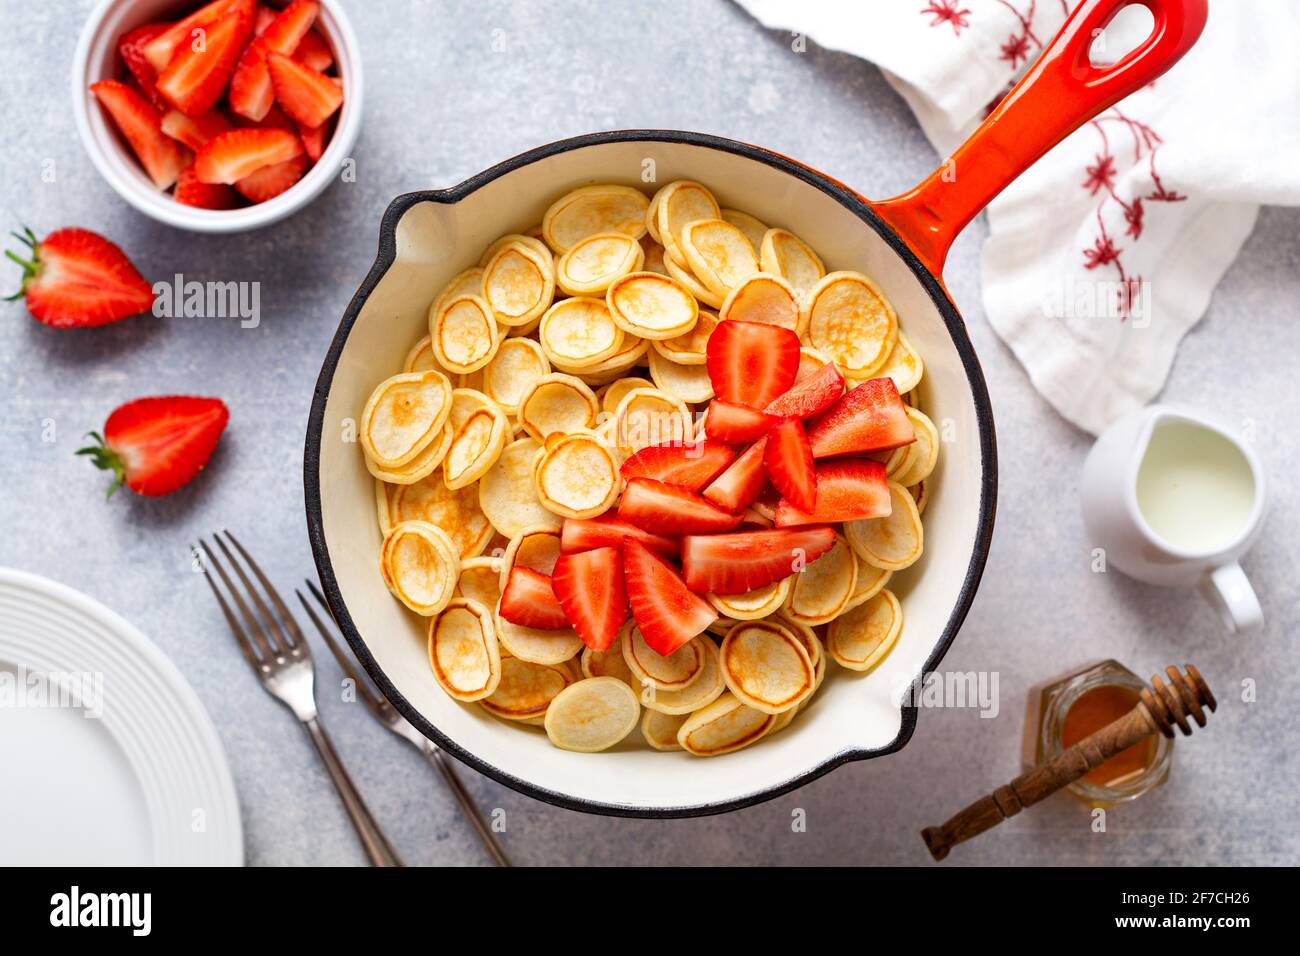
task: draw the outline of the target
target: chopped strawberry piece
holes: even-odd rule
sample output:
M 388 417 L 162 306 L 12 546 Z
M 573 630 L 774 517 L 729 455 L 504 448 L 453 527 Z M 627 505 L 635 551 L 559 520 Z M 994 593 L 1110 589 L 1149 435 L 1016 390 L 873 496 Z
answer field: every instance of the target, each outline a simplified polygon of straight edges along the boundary
M 718 324 L 710 336 L 706 348 L 707 371 L 717 397 L 725 401 L 762 410 L 792 386 L 798 371 L 800 356 L 800 342 L 795 332 L 781 326 L 735 320 L 728 320 Z
M 238 197 L 232 188 L 224 184 L 210 184 L 199 181 L 194 173 L 194 167 L 192 163 L 182 171 L 177 181 L 173 196 L 176 202 L 194 207 L 217 210 L 233 209 L 238 203 Z
M 296 0 L 283 11 L 279 13 L 244 51 L 240 58 L 231 81 L 229 99 L 232 110 L 253 120 L 261 120 L 274 103 L 275 95 L 267 62 L 268 53 L 293 54 L 303 37 L 313 25 L 319 12 L 318 0 Z
M 149 100 L 157 109 L 165 111 L 167 107 L 166 102 L 156 90 L 157 72 L 144 54 L 144 48 L 148 42 L 169 28 L 170 24 L 163 22 L 157 22 L 140 26 L 126 33 L 119 39 L 118 50 L 128 70 L 135 79 Z
M 740 513 L 758 498 L 768 483 L 768 475 L 764 465 L 764 455 L 767 441 L 765 437 L 753 445 L 739 457 L 702 492 L 703 497 L 729 512 Z
M 260 36 L 277 16 L 279 11 L 271 7 L 264 4 L 258 4 L 256 12 L 254 27 L 254 36 Z
M 24 274 L 20 291 L 10 298 L 25 297 L 30 315 L 44 324 L 59 327 L 84 327 L 102 325 L 150 310 L 154 300 L 153 287 L 138 272 L 120 248 L 97 234 L 77 228 L 58 229 L 40 241 L 30 229 L 15 235 L 28 247 L 27 258 L 8 251 L 6 256 L 23 267 Z
M 161 114 L 138 91 L 119 81 L 105 80 L 92 85 L 91 90 L 108 113 L 129 144 L 155 186 L 163 190 L 170 188 L 189 159 L 188 154 L 177 142 L 163 133 L 161 126 Z
M 270 52 L 266 56 L 276 100 L 290 117 L 300 124 L 313 127 L 321 125 L 342 106 L 344 96 L 340 82 L 335 78 L 324 75 L 285 55 Z
M 579 553 L 561 555 L 554 567 L 551 581 L 554 592 L 564 610 L 567 620 L 587 646 L 594 651 L 609 650 L 628 615 L 621 548 L 605 547 Z
M 835 531 L 829 526 L 807 528 L 748 531 L 708 536 L 688 536 L 683 539 L 683 572 L 687 586 L 698 593 L 740 594 L 782 579 L 801 570 L 835 545 Z
M 827 363 L 804 382 L 786 392 L 771 403 L 766 410 L 771 415 L 795 417 L 807 420 L 827 409 L 841 397 L 844 391 L 844 378 L 834 363 Z
M 293 55 L 295 59 L 312 69 L 323 72 L 329 69 L 334 64 L 334 58 L 330 46 L 317 29 L 311 29 L 302 39 Z
M 811 524 L 823 524 L 889 516 L 891 509 L 891 500 L 887 482 L 885 464 L 867 459 L 844 459 L 821 462 L 816 467 L 817 492 L 815 509 L 811 512 L 801 510 L 784 497 L 778 504 L 774 522 L 777 527 Z
M 812 511 L 816 503 L 817 488 L 813 457 L 804 428 L 797 418 L 786 418 L 767 435 L 764 463 L 771 481 L 784 498 L 803 510 Z
M 708 603 L 688 589 L 674 567 L 662 558 L 632 539 L 628 539 L 623 546 L 623 558 L 627 599 L 638 628 L 649 647 L 660 655 L 668 656 L 703 631 L 718 618 L 717 612 Z
M 222 18 L 205 26 L 204 42 L 181 46 L 175 56 L 159 76 L 156 88 L 172 105 L 188 116 L 196 116 L 212 109 L 224 93 L 242 51 L 252 32 L 253 14 L 252 0 L 237 0 Z
M 216 21 L 229 8 L 242 0 L 214 0 L 185 18 L 171 25 L 143 45 L 143 55 L 157 74 L 163 72 L 171 61 L 182 44 L 192 45 L 197 38 L 194 31 L 205 28 L 211 23 Z
M 297 126 L 298 131 L 308 157 L 314 162 L 319 161 L 324 152 L 330 138 L 334 124 L 333 117 L 320 126 L 315 127 Z
M 228 410 L 220 399 L 183 396 L 140 398 L 116 409 L 106 421 L 102 437 L 93 432 L 97 444 L 78 450 L 76 454 L 89 456 L 96 467 L 114 472 L 116 480 L 107 493 L 111 496 L 122 483 L 140 495 L 157 496 L 169 494 L 189 483 L 209 461 L 229 418 Z
M 709 404 L 704 425 L 706 434 L 710 437 L 729 444 L 744 444 L 758 440 L 780 421 L 780 417 L 740 405 L 716 399 Z
M 808 428 L 808 436 L 814 458 L 821 458 L 888 450 L 908 444 L 915 440 L 915 433 L 893 381 L 887 377 L 866 381 L 845 394 Z
M 619 517 L 647 530 L 668 534 L 697 534 L 727 531 L 736 527 L 741 520 L 739 516 L 728 513 L 696 494 L 663 482 L 648 478 L 633 478 L 626 483 L 618 509 Z
M 259 121 L 251 120 L 238 114 L 233 114 L 232 118 L 237 126 L 241 128 L 274 129 L 281 129 L 292 133 L 296 135 L 301 127 L 288 117 L 278 105 L 273 105 L 263 119 Z
M 287 161 L 262 168 L 251 174 L 236 181 L 233 186 L 239 193 L 252 202 L 259 203 L 267 201 L 286 191 L 300 180 L 310 165 L 307 155 L 300 155 Z
M 695 492 L 706 485 L 730 464 L 735 452 L 725 444 L 708 441 L 689 441 L 647 446 L 628 458 L 621 467 L 620 472 L 623 478 L 648 477 Z
M 592 519 L 564 519 L 561 535 L 561 553 L 570 554 L 605 547 L 620 548 L 624 540 L 631 538 L 662 555 L 676 558 L 680 549 L 678 539 L 649 532 L 611 515 L 603 515 Z
M 552 586 L 552 580 L 549 576 L 529 568 L 517 566 L 512 568 L 500 598 L 499 613 L 503 619 L 520 626 L 541 629 L 560 629 L 569 627 L 569 622 Z
M 197 152 L 209 141 L 222 133 L 231 129 L 232 125 L 227 117 L 216 109 L 195 117 L 190 117 L 172 108 L 164 114 L 161 121 L 162 132 Z
M 303 152 L 301 141 L 292 132 L 276 129 L 242 128 L 229 131 L 218 136 L 200 150 L 195 159 L 195 173 L 202 182 L 232 184 L 251 175 L 263 168 L 292 160 Z

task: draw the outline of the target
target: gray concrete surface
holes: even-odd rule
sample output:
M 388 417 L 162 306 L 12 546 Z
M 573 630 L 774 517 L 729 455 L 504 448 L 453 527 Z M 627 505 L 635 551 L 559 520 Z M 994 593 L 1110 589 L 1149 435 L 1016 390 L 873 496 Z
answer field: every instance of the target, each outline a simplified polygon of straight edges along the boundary
M 0 310 L 0 563 L 51 576 L 97 597 L 145 629 L 190 679 L 221 729 L 241 796 L 251 864 L 361 864 L 362 854 L 308 741 L 249 674 L 186 552 L 193 537 L 224 526 L 240 531 L 284 589 L 312 570 L 303 513 L 300 455 L 311 389 L 337 320 L 374 256 L 379 215 L 396 193 L 452 183 L 525 148 L 580 132 L 628 126 L 692 128 L 765 144 L 880 196 L 914 183 L 937 161 L 907 110 L 871 65 L 813 48 L 800 56 L 723 0 L 603 2 L 348 1 L 364 53 L 369 86 L 354 183 L 338 183 L 294 219 L 257 233 L 227 238 L 179 234 L 128 209 L 96 174 L 75 134 L 65 85 L 77 31 L 92 3 L 23 4 L 0 0 L 0 58 L 8 67 L 0 92 L 0 220 L 44 231 L 75 223 L 114 237 L 147 275 L 261 282 L 263 323 L 250 331 L 229 320 L 137 319 L 92 332 L 59 332 L 31 322 L 18 304 Z M 604 819 L 552 808 L 466 772 L 483 805 L 507 809 L 509 851 L 525 864 L 927 864 L 918 831 L 1017 773 L 1025 689 L 1045 676 L 1110 655 L 1145 674 L 1172 661 L 1195 661 L 1213 681 L 1223 704 L 1211 727 L 1179 746 L 1172 781 L 1162 792 L 1111 813 L 1107 833 L 1092 833 L 1083 807 L 1061 796 L 954 854 L 952 863 L 1212 864 L 1300 862 L 1294 625 L 1300 600 L 1295 371 L 1300 353 L 1300 210 L 1269 210 L 1216 294 L 1207 319 L 1186 339 L 1165 396 L 1254 419 L 1275 494 L 1265 536 L 1246 561 L 1269 619 L 1262 632 L 1228 638 L 1196 595 L 1162 591 L 1091 571 L 1075 493 L 1089 439 L 1055 417 L 981 315 L 978 267 L 982 220 L 962 238 L 949 263 L 947 279 L 971 326 L 996 406 L 1002 469 L 998 524 L 983 587 L 944 668 L 1000 672 L 1003 712 L 990 721 L 969 710 L 925 711 L 911 745 L 894 757 L 843 768 L 794 794 L 729 816 L 669 822 Z M 104 477 L 72 454 L 81 436 L 124 399 L 173 391 L 223 396 L 233 419 L 211 468 L 190 489 L 165 500 L 103 499 Z M 409 862 L 476 865 L 484 859 L 447 793 L 419 756 L 334 693 L 321 693 L 324 717 L 367 800 Z M 321 683 L 337 687 L 338 668 L 325 660 Z M 794 809 L 806 810 L 807 832 L 791 832 Z M 1240 700 L 1246 679 L 1257 682 L 1257 702 Z M 57 441 L 42 443 L 43 420 L 55 422 Z

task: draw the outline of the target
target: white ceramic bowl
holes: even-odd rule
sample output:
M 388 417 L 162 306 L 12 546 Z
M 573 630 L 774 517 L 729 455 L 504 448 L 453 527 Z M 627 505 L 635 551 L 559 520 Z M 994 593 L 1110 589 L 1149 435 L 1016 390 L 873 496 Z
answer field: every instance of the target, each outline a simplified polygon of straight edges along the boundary
M 290 189 L 266 202 L 234 210 L 209 210 L 182 205 L 153 185 L 126 142 L 90 91 L 91 83 L 120 76 L 121 65 L 116 48 L 120 35 L 144 23 L 178 18 L 198 7 L 198 0 L 101 0 L 84 24 L 74 56 L 71 80 L 73 111 L 79 135 L 94 165 L 117 193 L 134 208 L 156 220 L 180 229 L 209 233 L 231 233 L 256 229 L 286 218 L 308 204 L 327 187 L 353 149 L 360 127 L 364 90 L 358 42 L 337 0 L 322 0 L 317 25 L 332 48 L 346 95 L 333 135 L 321 159 Z

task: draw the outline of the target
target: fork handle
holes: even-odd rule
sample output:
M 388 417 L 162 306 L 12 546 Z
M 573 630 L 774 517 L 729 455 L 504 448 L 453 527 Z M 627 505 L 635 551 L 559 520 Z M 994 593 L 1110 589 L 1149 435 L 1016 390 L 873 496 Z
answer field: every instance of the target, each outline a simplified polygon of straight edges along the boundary
M 513 865 L 495 836 L 484 822 L 473 799 L 449 760 L 441 749 L 431 743 L 420 748 L 430 763 L 438 769 L 459 803 L 464 815 L 472 825 L 494 864 L 500 867 L 509 867 Z
M 403 866 L 402 861 L 390 844 L 357 791 L 318 718 L 313 717 L 302 721 L 343 802 L 371 864 L 375 866 Z

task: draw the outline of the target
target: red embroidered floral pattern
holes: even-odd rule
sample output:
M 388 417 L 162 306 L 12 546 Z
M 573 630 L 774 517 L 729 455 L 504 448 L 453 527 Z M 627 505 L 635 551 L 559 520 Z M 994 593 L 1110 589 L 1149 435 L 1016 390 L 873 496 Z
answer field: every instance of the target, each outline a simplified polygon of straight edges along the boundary
M 969 25 L 970 9 L 959 8 L 959 0 L 929 0 L 927 6 L 921 11 L 922 15 L 928 15 L 932 17 L 930 26 L 937 27 L 945 23 L 950 23 L 955 35 L 960 35 L 962 29 Z

